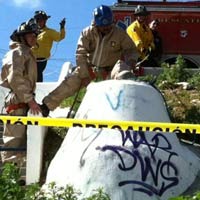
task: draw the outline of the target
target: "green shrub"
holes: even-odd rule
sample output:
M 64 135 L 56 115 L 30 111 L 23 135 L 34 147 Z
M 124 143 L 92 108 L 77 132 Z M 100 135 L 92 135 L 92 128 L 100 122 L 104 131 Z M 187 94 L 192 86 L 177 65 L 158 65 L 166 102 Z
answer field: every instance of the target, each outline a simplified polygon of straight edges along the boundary
M 189 72 L 184 69 L 188 66 L 186 66 L 186 63 L 184 59 L 181 55 L 179 55 L 176 60 L 175 64 L 162 63 L 161 67 L 163 68 L 163 72 L 158 76 L 157 81 L 158 86 L 162 88 L 166 88 L 170 87 L 170 88 L 174 86 L 176 84 L 174 83 L 180 82 L 187 81 L 187 79 L 191 76 Z
M 77 191 L 73 186 L 69 185 L 65 187 L 60 187 L 58 186 L 53 182 L 47 185 L 47 188 L 44 192 L 44 189 L 41 189 L 40 185 L 36 183 L 37 184 L 32 184 L 27 186 L 23 186 L 23 187 L 19 185 L 20 175 L 19 169 L 13 164 L 5 164 L 3 168 L 2 172 L 0 176 L 0 200 L 76 200 L 80 199 L 81 192 Z M 110 200 L 110 199 L 108 195 L 104 193 L 102 188 L 95 190 L 93 195 L 84 199 L 85 200 Z
M 200 200 L 200 192 L 199 192 L 191 196 L 187 196 L 189 195 L 186 196 L 182 196 L 170 198 L 169 200 Z
M 20 177 L 19 169 L 13 164 L 5 164 L 3 167 L 1 176 L 0 177 L 0 196 L 1 200 L 18 200 L 23 199 L 23 198 L 25 194 L 24 189 L 18 184 Z
M 95 192 L 92 196 L 85 199 L 86 200 L 110 200 L 110 197 L 105 193 L 104 193 L 102 188 L 98 188 L 100 189 L 93 191 Z
M 198 90 L 200 90 L 200 72 L 196 73 L 192 76 L 192 77 L 188 79 L 188 81 L 190 84 L 191 85 Z

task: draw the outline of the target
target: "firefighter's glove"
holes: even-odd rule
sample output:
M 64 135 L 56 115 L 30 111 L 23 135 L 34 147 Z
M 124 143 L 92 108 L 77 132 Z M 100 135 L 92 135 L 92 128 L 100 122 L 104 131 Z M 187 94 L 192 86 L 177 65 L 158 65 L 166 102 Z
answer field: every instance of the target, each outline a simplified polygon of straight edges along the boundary
M 46 103 L 45 105 L 44 103 L 40 105 L 40 107 L 43 117 L 45 117 L 49 116 L 50 109 L 49 111 L 49 109 L 46 105 Z
M 60 27 L 62 30 L 65 26 L 66 21 L 65 18 L 63 18 L 60 23 Z

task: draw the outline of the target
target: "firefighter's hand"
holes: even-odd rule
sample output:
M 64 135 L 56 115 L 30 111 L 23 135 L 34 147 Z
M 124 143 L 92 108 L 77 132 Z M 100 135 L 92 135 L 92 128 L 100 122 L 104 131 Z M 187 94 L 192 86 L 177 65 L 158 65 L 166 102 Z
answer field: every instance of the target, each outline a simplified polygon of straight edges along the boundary
M 31 114 L 36 115 L 38 115 L 41 111 L 40 107 L 33 98 L 32 100 L 28 102 L 28 105 L 30 109 Z
M 60 23 L 60 28 L 63 29 L 64 28 L 66 23 L 66 19 L 64 18 L 63 18 Z

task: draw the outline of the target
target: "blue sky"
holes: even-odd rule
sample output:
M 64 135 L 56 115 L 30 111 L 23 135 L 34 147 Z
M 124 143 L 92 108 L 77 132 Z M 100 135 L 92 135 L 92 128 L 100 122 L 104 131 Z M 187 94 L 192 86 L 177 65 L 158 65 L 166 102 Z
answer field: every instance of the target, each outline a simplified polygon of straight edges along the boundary
M 65 16 L 66 20 L 66 27 L 67 33 L 66 38 L 62 41 L 58 43 L 54 43 L 52 50 L 52 55 L 49 61 L 46 69 L 44 75 L 44 81 L 57 81 L 60 71 L 61 66 L 64 62 L 69 61 L 75 66 L 75 51 L 77 42 L 79 35 L 83 28 L 84 28 L 90 24 L 92 19 L 92 13 L 94 8 L 102 4 L 107 5 L 113 5 L 115 2 L 115 0 L 54 0 L 0 0 L 0 40 L 0 59 L 2 60 L 3 57 L 8 50 L 9 37 L 13 30 L 17 28 L 19 24 L 27 20 L 33 16 L 35 10 L 44 10 L 47 14 L 52 16 L 47 22 L 47 26 L 55 29 L 59 31 L 59 23 Z

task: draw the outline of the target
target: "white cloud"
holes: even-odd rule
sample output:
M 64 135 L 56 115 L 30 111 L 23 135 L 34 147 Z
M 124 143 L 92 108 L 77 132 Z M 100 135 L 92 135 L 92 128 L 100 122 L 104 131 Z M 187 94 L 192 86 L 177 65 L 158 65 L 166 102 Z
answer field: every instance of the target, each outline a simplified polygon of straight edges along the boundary
M 18 7 L 25 7 L 36 8 L 41 6 L 41 0 L 12 0 L 14 4 Z

